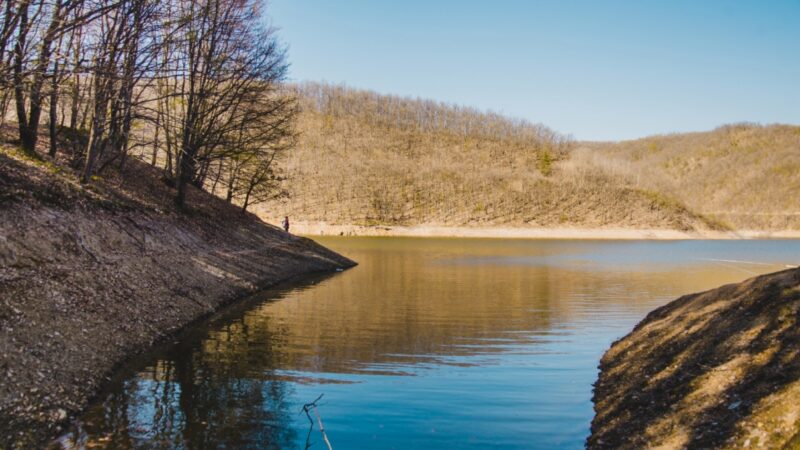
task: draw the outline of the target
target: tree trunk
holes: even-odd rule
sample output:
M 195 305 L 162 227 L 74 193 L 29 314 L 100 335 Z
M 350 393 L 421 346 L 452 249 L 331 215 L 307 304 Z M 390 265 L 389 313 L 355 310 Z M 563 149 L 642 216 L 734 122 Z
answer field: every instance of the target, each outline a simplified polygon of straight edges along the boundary
M 81 178 L 81 183 L 87 183 L 90 181 L 93 174 L 94 168 L 100 152 L 100 147 L 104 130 L 104 124 L 99 122 L 104 122 L 104 118 L 97 117 L 93 122 L 90 133 L 89 140 L 84 167 Z
M 38 138 L 39 123 L 42 110 L 42 90 L 45 79 L 45 75 L 52 53 L 52 45 L 61 20 L 60 16 L 62 5 L 60 0 L 55 3 L 51 21 L 42 39 L 38 61 L 33 73 L 33 77 L 29 93 L 29 108 L 28 117 L 24 119 L 24 105 L 17 107 L 21 144 L 24 150 L 29 153 L 34 154 Z M 24 103 L 24 98 L 22 94 L 21 73 L 23 46 L 17 54 L 19 58 L 17 65 L 19 69 L 19 85 L 14 87 L 19 94 L 16 101 Z
M 102 147 L 104 144 L 104 138 L 106 123 L 106 117 L 108 105 L 108 101 L 106 89 L 100 77 L 96 77 L 95 86 L 95 95 L 93 116 L 89 140 L 84 167 L 81 179 L 82 183 L 88 183 L 93 175 L 95 165 L 102 152 Z
M 234 188 L 236 179 L 238 175 L 238 167 L 236 167 L 231 174 L 229 179 L 227 188 L 226 201 L 231 204 L 232 201 Z
M 80 70 L 82 50 L 83 33 L 82 28 L 78 28 L 75 32 L 74 38 L 75 36 L 73 51 L 74 58 L 73 61 L 73 71 L 74 69 L 73 83 L 71 93 L 70 120 L 69 125 L 70 129 L 75 130 L 78 125 L 81 81 L 80 76 Z
M 75 130 L 78 125 L 79 108 L 80 92 L 80 76 L 76 73 L 74 77 L 74 81 L 71 96 L 70 120 L 69 125 L 70 129 Z
M 175 199 L 176 206 L 181 209 L 185 208 L 187 189 L 192 177 L 191 176 L 194 170 L 194 163 L 193 158 L 185 154 L 180 159 L 179 169 L 180 171 L 178 178 L 178 182 L 177 191 Z
M 56 156 L 57 150 L 57 115 L 58 93 L 58 87 L 59 65 L 56 60 L 52 81 L 49 104 L 49 129 L 50 141 L 49 156 L 52 158 Z
M 157 163 L 157 159 L 159 143 L 160 121 L 160 115 L 158 115 L 156 119 L 155 128 L 153 147 L 150 165 L 155 167 Z
M 10 102 L 10 91 L 6 89 L 3 92 L 3 94 L 0 106 L 1 110 L 0 113 L 2 114 L 0 117 L 0 129 L 5 123 L 8 106 Z
M 245 213 L 249 204 L 250 197 L 253 189 L 253 185 L 251 184 L 246 193 L 242 208 L 242 213 Z
M 214 181 L 211 190 L 212 195 L 215 195 L 215 192 L 221 176 L 223 168 L 223 161 L 221 158 L 219 161 L 218 167 Z
M 25 102 L 23 72 L 23 68 L 25 53 L 25 48 L 28 31 L 28 12 L 29 2 L 26 1 L 19 5 L 19 28 L 17 40 L 15 44 L 14 55 L 13 74 L 14 92 L 19 133 L 23 151 L 24 151 L 35 157 L 35 138 L 31 137 L 27 121 L 27 112 L 25 106 Z

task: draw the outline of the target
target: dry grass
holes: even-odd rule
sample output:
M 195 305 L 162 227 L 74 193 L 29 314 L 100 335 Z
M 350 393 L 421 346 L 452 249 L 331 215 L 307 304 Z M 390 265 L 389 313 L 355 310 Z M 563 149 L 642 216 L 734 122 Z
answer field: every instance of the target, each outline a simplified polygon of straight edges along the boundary
M 797 396 L 800 391 L 797 322 L 800 309 L 800 270 L 794 269 L 750 279 L 741 283 L 683 297 L 654 311 L 627 336 L 614 344 L 601 360 L 601 374 L 595 386 L 595 416 L 587 446 L 592 449 L 682 448 L 796 448 L 800 439 L 800 417 L 797 412 Z

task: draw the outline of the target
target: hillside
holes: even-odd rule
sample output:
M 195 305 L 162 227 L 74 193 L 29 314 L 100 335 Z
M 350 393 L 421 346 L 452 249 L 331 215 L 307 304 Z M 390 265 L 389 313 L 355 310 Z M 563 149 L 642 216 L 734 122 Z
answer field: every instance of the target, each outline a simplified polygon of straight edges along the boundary
M 584 144 L 572 156 L 575 165 L 599 168 L 608 176 L 626 185 L 658 192 L 680 201 L 693 211 L 719 220 L 737 229 L 764 229 L 771 230 L 800 229 L 800 130 L 799 126 L 739 124 L 721 127 L 709 132 L 665 135 L 618 143 Z
M 284 233 L 218 198 L 194 188 L 188 190 L 190 210 L 179 213 L 173 205 L 174 190 L 163 183 L 160 170 L 131 160 L 122 174 L 111 169 L 84 186 L 61 153 L 58 160 L 35 160 L 10 145 L 0 144 L 0 377 L 0 448 L 40 448 L 89 402 L 117 364 L 190 323 L 247 294 L 289 278 L 313 272 L 336 270 L 351 266 L 353 262 L 310 241 Z
M 600 169 L 568 166 L 576 143 L 542 125 L 504 118 L 500 115 L 428 101 L 395 97 L 330 85 L 306 84 L 296 87 L 302 111 L 298 120 L 299 142 L 285 162 L 287 197 L 264 204 L 253 210 L 263 217 L 273 220 L 285 214 L 297 221 L 363 225 L 402 225 L 552 227 L 558 226 L 591 228 L 614 227 L 696 230 L 719 229 L 718 223 L 692 211 L 679 202 L 657 191 L 621 183 L 619 178 Z
M 792 449 L 800 446 L 800 423 L 797 410 L 797 399 L 800 394 L 800 361 L 797 357 L 800 334 L 797 324 L 800 310 L 800 269 L 796 268 L 759 277 L 698 294 L 687 295 L 652 312 L 627 336 L 615 343 L 601 359 L 599 377 L 594 390 L 595 416 L 587 446 L 591 449 L 688 448 L 751 448 Z

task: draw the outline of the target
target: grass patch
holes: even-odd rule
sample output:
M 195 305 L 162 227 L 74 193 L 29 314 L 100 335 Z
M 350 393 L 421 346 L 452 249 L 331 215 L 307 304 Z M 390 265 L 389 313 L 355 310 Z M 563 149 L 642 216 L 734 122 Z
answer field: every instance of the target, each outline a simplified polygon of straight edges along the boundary
M 552 175 L 554 158 L 549 150 L 545 148 L 545 149 L 540 152 L 538 159 L 538 168 L 541 174 L 545 176 L 549 176 Z
M 636 191 L 640 193 L 652 203 L 656 208 L 666 210 L 675 210 L 686 211 L 687 209 L 684 205 L 675 199 L 667 196 L 661 193 L 645 189 L 636 189 Z

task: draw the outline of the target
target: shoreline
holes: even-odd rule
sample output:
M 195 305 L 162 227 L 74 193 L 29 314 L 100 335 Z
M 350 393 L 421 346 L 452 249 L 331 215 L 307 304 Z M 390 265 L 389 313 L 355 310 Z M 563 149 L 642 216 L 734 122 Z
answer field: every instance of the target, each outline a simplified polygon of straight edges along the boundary
M 596 240 L 726 240 L 749 239 L 800 239 L 800 230 L 765 231 L 761 230 L 718 231 L 685 231 L 666 229 L 598 228 L 572 228 L 568 227 L 552 228 L 517 227 L 478 227 L 427 225 L 411 226 L 378 225 L 374 226 L 350 225 L 335 225 L 322 222 L 304 222 L 299 221 L 291 223 L 291 232 L 306 236 L 351 236 L 374 237 L 415 237 L 470 238 L 523 239 L 573 239 Z
M 130 164 L 128 170 L 134 172 L 122 188 L 109 172 L 110 181 L 97 181 L 90 190 L 76 184 L 68 175 L 44 173 L 42 166 L 21 162 L 0 151 L 0 190 L 6 196 L 0 200 L 0 373 L 5 381 L 0 389 L 0 448 L 43 448 L 72 422 L 101 391 L 109 378 L 128 360 L 222 309 L 276 284 L 354 266 L 355 262 L 303 237 L 290 235 L 208 194 L 191 188 L 188 193 L 191 213 L 168 210 L 172 191 L 157 179 L 158 174 L 146 165 Z
M 652 311 L 625 336 L 613 343 L 600 360 L 598 377 L 593 390 L 594 416 L 586 446 L 589 450 L 656 448 L 744 448 L 749 446 L 763 448 L 795 448 L 800 441 L 800 423 L 796 419 L 796 400 L 800 387 L 800 361 L 795 357 L 800 335 L 796 328 L 797 313 L 800 309 L 800 269 L 793 268 L 759 276 L 703 292 L 682 296 Z

